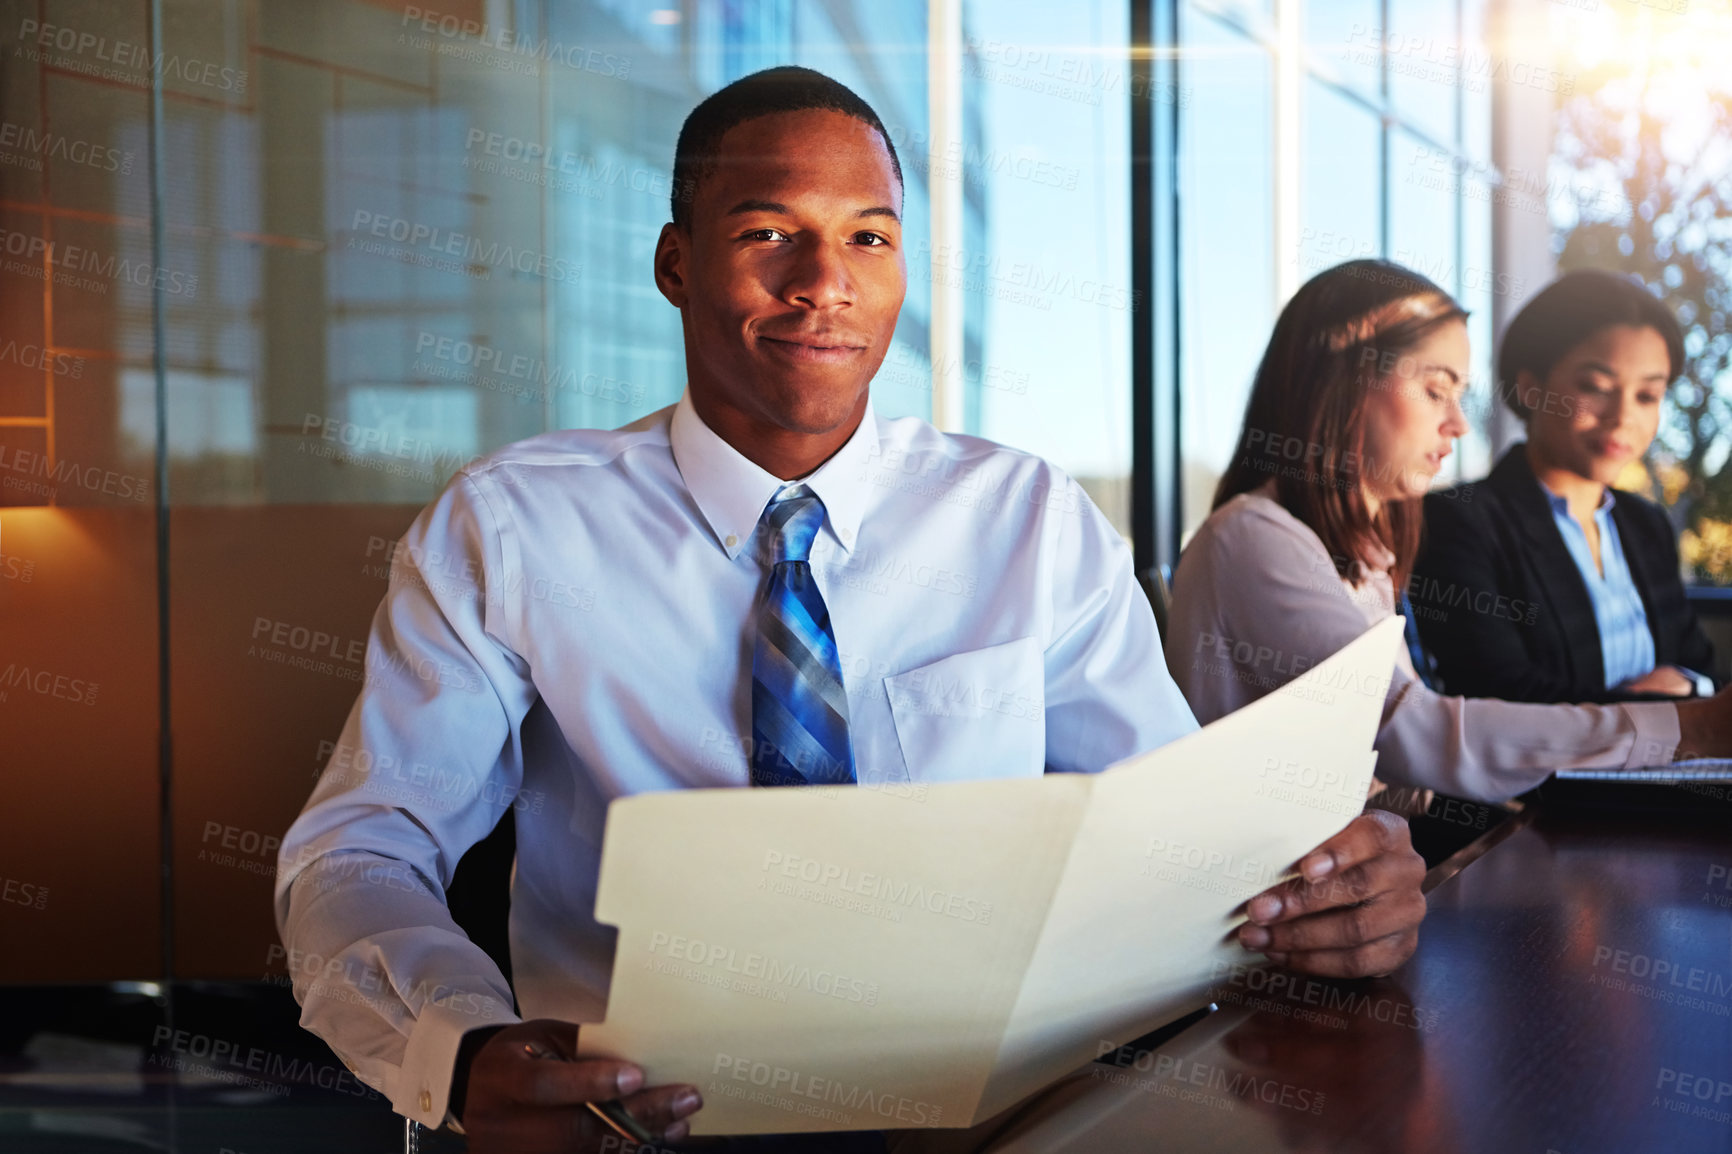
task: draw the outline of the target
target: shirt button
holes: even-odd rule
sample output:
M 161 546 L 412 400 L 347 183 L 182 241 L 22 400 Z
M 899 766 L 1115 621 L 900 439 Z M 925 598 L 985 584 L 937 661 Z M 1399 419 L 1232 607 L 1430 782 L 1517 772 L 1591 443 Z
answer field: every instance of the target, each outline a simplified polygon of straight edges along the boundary
M 432 1106 L 432 1097 L 428 1090 L 420 1091 L 419 1102 L 420 1109 L 424 1112 L 430 1111 Z
M 841 532 L 841 539 L 845 542 L 852 542 L 854 535 L 853 530 L 844 528 Z
M 726 536 L 724 543 L 726 547 L 732 549 L 738 544 L 738 537 L 732 533 Z

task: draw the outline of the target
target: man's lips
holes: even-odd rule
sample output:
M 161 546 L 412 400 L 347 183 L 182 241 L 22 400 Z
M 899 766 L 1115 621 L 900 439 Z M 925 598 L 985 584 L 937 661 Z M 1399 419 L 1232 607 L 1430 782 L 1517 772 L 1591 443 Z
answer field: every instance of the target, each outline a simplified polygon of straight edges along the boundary
M 783 337 L 760 335 L 759 339 L 772 351 L 793 360 L 808 363 L 835 363 L 850 360 L 865 350 L 865 346 L 842 334 L 815 334 Z

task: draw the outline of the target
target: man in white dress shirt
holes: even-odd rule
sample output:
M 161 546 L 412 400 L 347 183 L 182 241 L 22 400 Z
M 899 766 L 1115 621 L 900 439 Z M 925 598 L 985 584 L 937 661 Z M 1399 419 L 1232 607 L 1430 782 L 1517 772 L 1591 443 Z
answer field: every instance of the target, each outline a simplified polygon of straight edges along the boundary
M 403 1113 L 430 1125 L 461 1121 L 475 1149 L 565 1149 L 603 1133 L 583 1102 L 616 1098 L 666 1140 L 681 1140 L 702 1097 L 694 1086 L 644 1088 L 642 1070 L 622 1061 L 534 1061 L 530 1051 L 574 1054 L 576 1024 L 605 1017 L 613 932 L 592 919 L 603 819 L 610 799 L 647 790 L 750 785 L 757 730 L 754 657 L 771 569 L 765 507 L 797 479 L 822 503 L 808 565 L 833 631 L 851 772 L 863 787 L 914 789 L 935 781 L 1093 771 L 1192 731 L 1196 722 L 1168 674 L 1153 616 L 1136 585 L 1127 546 L 1071 479 L 1036 456 L 872 413 L 867 389 L 889 346 L 906 289 L 900 168 L 881 122 L 849 89 L 806 69 L 777 69 L 736 82 L 689 117 L 676 150 L 674 220 L 662 230 L 653 265 L 657 288 L 682 314 L 689 387 L 680 402 L 619 431 L 563 430 L 509 446 L 459 473 L 405 534 L 368 641 L 368 677 L 319 785 L 284 840 L 275 903 L 303 1021 Z M 1388 972 L 1412 953 L 1423 908 L 1420 862 L 1397 818 L 1373 813 L 1306 857 L 1302 872 L 1331 886 L 1287 884 L 1254 901 L 1244 944 L 1300 970 L 1346 977 Z M 495 826 L 506 804 L 516 808 L 518 846 L 509 917 L 515 993 L 486 954 L 453 924 L 442 897 L 460 857 Z

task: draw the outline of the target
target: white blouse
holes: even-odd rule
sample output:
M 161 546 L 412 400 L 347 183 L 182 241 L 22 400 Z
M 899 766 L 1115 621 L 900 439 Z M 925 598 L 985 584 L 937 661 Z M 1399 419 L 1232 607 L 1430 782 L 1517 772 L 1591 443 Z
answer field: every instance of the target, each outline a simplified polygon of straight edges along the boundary
M 1186 548 L 1176 569 L 1165 651 L 1169 668 L 1200 722 L 1206 724 L 1268 693 L 1336 652 L 1371 625 L 1393 614 L 1396 601 L 1387 551 L 1364 566 L 1357 589 L 1340 576 L 1320 537 L 1274 499 L 1272 484 L 1234 498 L 1212 513 Z M 1504 800 L 1539 784 L 1556 769 L 1571 767 L 1631 767 L 1669 762 L 1679 741 L 1677 709 L 1667 702 L 1602 705 L 1532 704 L 1443 696 L 1424 687 L 1403 647 L 1389 687 L 1377 741 L 1380 779 L 1484 801 Z

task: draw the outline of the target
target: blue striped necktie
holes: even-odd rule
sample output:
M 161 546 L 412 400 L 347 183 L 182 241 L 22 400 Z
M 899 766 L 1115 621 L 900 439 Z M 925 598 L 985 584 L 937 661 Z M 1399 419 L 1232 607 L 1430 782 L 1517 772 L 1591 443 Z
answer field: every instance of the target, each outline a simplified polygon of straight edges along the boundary
M 808 557 L 826 511 L 818 497 L 804 484 L 784 488 L 767 506 L 759 525 L 773 569 L 760 613 L 752 667 L 752 707 L 751 782 L 757 786 L 854 783 L 856 779 L 848 732 L 848 712 L 837 649 L 827 609 L 812 576 Z

